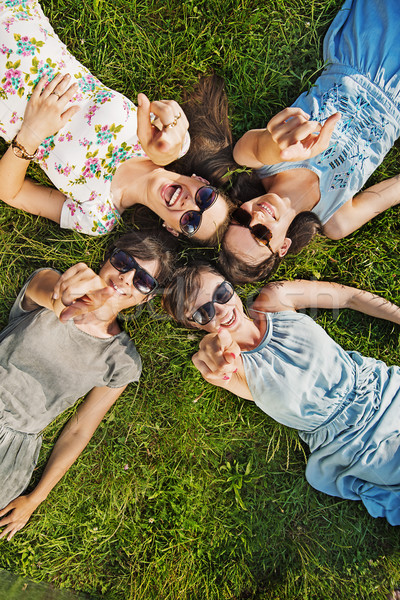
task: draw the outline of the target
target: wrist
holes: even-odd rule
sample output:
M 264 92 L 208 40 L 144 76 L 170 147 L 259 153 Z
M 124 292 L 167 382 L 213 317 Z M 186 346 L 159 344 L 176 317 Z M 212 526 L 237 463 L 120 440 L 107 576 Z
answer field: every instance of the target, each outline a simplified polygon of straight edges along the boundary
M 34 155 L 36 152 L 42 140 L 38 138 L 36 134 L 30 131 L 22 125 L 21 129 L 15 136 L 12 143 L 16 143 L 24 148 L 25 152 L 30 155 Z
M 269 165 L 278 163 L 283 161 L 280 157 L 280 150 L 279 146 L 273 139 L 271 133 L 267 130 L 269 129 L 259 130 L 257 137 L 256 152 L 257 159 L 263 164 L 269 164 Z
M 26 495 L 26 497 L 35 509 L 47 498 L 47 494 L 45 495 L 41 494 L 35 488 L 32 492 Z

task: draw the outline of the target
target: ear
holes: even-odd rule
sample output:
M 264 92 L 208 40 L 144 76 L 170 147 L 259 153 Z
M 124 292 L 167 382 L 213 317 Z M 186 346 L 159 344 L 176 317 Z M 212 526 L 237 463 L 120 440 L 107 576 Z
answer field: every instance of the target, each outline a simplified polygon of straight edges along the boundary
M 163 222 L 162 226 L 170 233 L 175 237 L 179 237 L 179 233 L 176 230 L 169 226 L 164 222 Z
M 196 179 L 202 182 L 207 185 L 211 184 L 210 183 L 209 181 L 204 178 L 200 176 L 198 176 L 194 174 L 193 173 L 191 177 Z
M 278 253 L 281 258 L 283 258 L 287 253 L 292 243 L 292 240 L 289 238 L 285 238 L 281 247 L 279 248 Z

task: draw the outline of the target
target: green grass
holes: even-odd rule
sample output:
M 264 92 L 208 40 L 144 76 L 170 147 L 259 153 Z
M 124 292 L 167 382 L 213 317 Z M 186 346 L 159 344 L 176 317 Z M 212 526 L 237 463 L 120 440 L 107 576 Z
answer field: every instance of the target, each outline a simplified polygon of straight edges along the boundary
M 276 424 L 254 406 L 206 384 L 190 364 L 200 336 L 177 327 L 161 313 L 158 300 L 138 315 L 126 315 L 125 323 L 143 357 L 144 371 L 139 386 L 130 386 L 100 426 L 88 448 L 12 542 L 0 541 L 0 566 L 24 576 L 115 600 L 318 600 L 322 598 L 382 600 L 400 581 L 400 544 L 398 530 L 369 516 L 361 504 L 329 497 L 311 489 L 303 477 L 308 450 L 299 443 L 296 433 Z M 271 116 L 309 86 L 322 67 L 321 40 L 340 4 L 339 0 L 185 0 L 92 0 L 45 0 L 43 8 L 70 51 L 107 84 L 133 98 L 141 90 L 151 97 L 182 97 L 182 90 L 193 86 L 199 74 L 215 72 L 226 77 L 233 131 L 237 137 L 250 127 L 264 125 Z M 382 215 L 342 242 L 319 239 L 298 257 L 285 261 L 275 278 L 304 277 L 338 281 L 372 290 L 399 304 L 399 207 Z M 51 265 L 63 270 L 81 259 L 96 267 L 109 240 L 89 238 L 62 230 L 49 222 L 2 206 L 0 217 L 0 325 L 5 326 L 11 305 L 25 278 L 38 266 Z M 321 311 L 316 318 L 340 344 L 394 364 L 399 362 L 399 327 L 356 314 Z M 40 462 L 33 478 L 37 481 L 60 430 L 71 414 L 63 415 L 45 431 Z M 373 177 L 374 182 L 398 173 L 400 146 L 395 147 Z M 244 300 L 254 292 L 254 285 L 241 289 Z

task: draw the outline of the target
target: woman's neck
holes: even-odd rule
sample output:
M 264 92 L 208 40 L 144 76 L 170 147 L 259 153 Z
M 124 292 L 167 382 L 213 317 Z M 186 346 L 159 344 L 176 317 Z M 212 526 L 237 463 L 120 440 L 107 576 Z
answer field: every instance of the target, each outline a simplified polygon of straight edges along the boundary
M 305 211 L 311 211 L 318 203 L 320 199 L 319 177 L 312 171 L 305 168 L 297 168 L 281 172 L 263 179 L 262 182 L 267 192 L 275 193 L 282 197 L 289 198 L 291 206 L 295 214 Z
M 115 314 L 110 307 L 106 304 L 96 310 L 89 312 L 74 320 L 76 327 L 82 331 L 91 335 L 102 339 L 112 337 L 116 335 L 121 331 Z
M 247 351 L 256 348 L 263 338 L 266 332 L 267 322 L 265 318 L 258 318 L 253 319 L 245 315 L 241 325 L 232 335 L 232 339 L 236 341 L 242 351 Z
M 134 206 L 136 204 L 148 205 L 148 177 L 154 170 L 162 168 L 147 159 L 131 158 L 120 165 L 115 174 L 112 180 L 111 189 L 113 196 L 113 202 L 117 209 L 121 212 L 127 208 Z

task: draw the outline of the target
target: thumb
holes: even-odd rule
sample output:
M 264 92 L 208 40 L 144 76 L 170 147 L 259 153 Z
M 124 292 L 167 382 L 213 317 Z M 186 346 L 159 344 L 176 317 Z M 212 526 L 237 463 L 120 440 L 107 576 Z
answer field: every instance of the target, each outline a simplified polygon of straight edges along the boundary
M 150 110 L 150 102 L 147 96 L 143 93 L 139 93 L 138 96 L 137 121 L 137 136 L 142 142 L 146 142 L 151 137 L 152 129 L 151 131 Z
M 341 118 L 341 114 L 337 112 L 329 117 L 326 121 L 320 132 L 319 136 L 318 145 L 321 151 L 327 148 L 329 144 L 332 134 L 336 125 Z

